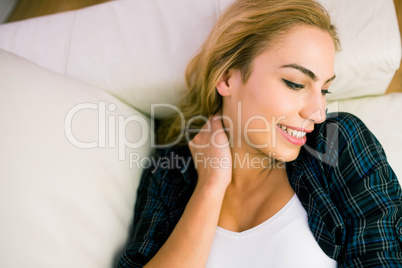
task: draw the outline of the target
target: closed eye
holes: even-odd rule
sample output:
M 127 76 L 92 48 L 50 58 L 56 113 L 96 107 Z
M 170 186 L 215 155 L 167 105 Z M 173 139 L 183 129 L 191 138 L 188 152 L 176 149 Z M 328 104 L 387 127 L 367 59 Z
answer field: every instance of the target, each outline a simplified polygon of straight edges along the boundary
M 332 94 L 332 92 L 331 92 L 327 89 L 322 89 L 321 92 L 324 97 L 326 94 Z
M 282 78 L 283 81 L 290 89 L 298 91 L 299 90 L 304 88 L 304 85 L 295 83 L 288 80 Z

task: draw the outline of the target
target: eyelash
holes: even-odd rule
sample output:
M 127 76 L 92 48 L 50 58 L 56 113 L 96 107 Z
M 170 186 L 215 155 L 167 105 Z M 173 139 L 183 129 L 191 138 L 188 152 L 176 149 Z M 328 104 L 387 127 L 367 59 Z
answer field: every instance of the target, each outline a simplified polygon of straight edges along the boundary
M 304 88 L 304 85 L 295 83 L 285 79 L 282 79 L 287 86 L 291 89 L 297 91 L 298 91 Z M 327 94 L 331 94 L 331 92 L 327 89 L 322 89 L 321 92 L 324 97 Z
M 322 89 L 321 92 L 323 96 L 327 95 L 328 94 L 332 94 L 332 92 L 331 92 L 327 89 Z
M 282 79 L 287 86 L 291 89 L 297 91 L 304 88 L 304 85 L 295 83 L 285 79 Z

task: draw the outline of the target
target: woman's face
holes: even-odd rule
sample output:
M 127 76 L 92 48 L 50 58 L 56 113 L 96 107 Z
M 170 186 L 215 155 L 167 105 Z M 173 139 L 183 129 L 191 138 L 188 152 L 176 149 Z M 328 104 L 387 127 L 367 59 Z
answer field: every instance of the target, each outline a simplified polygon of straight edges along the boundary
M 231 126 L 227 120 L 223 120 L 226 128 L 231 127 L 230 136 L 234 147 L 251 156 L 268 156 L 286 162 L 294 160 L 298 155 L 301 147 L 306 141 L 305 134 L 314 130 L 314 124 L 323 122 L 325 118 L 326 101 L 324 96 L 335 76 L 333 67 L 335 52 L 333 41 L 328 33 L 312 26 L 297 26 L 291 31 L 275 46 L 269 49 L 255 58 L 250 76 L 246 83 L 242 84 L 242 77 L 239 71 L 231 69 L 221 78 L 217 85 L 218 90 L 224 97 L 222 114 L 229 117 L 232 124 Z

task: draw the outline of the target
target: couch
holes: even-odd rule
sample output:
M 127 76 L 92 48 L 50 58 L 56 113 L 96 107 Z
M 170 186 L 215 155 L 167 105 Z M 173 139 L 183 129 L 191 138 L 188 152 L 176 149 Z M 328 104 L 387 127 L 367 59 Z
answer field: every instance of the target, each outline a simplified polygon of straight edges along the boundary
M 113 267 L 129 240 L 137 188 L 143 168 L 150 164 L 150 156 L 155 149 L 155 120 L 162 120 L 176 112 L 175 108 L 185 87 L 184 72 L 186 64 L 202 43 L 220 13 L 233 0 L 116 0 L 87 8 L 0 25 L 0 216 L 0 267 Z M 332 94 L 328 97 L 329 111 L 346 111 L 358 115 L 379 139 L 397 176 L 402 181 L 402 93 L 384 94 L 401 60 L 401 41 L 393 0 L 320 0 L 329 11 L 340 32 L 342 51 L 336 55 L 335 71 L 337 78 L 331 88 Z

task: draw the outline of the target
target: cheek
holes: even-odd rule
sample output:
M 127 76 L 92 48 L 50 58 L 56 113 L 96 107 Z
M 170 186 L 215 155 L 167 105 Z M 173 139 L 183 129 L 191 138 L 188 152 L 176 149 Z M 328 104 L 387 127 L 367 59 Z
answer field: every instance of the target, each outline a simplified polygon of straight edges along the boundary
M 293 92 L 277 81 L 273 81 L 259 80 L 258 83 L 253 80 L 245 87 L 238 91 L 240 94 L 233 96 L 230 102 L 231 117 L 233 118 L 235 122 L 239 122 L 239 114 L 241 117 L 240 124 L 235 127 L 240 127 L 242 132 L 246 129 L 257 129 L 262 130 L 268 128 L 270 132 L 264 135 L 269 135 L 272 131 L 276 131 L 276 125 L 280 120 L 284 120 L 293 116 L 297 110 L 297 92 Z M 262 136 L 260 135 L 254 135 L 248 134 L 251 136 Z
M 283 101 L 280 96 L 271 96 L 265 95 L 252 98 L 242 102 L 241 111 L 241 124 L 243 135 L 258 144 L 266 143 L 268 137 L 270 145 L 272 142 L 270 136 L 274 136 L 273 133 L 276 132 L 276 126 L 279 121 L 285 119 L 291 108 L 291 105 L 286 104 L 286 97 Z
M 265 94 L 254 94 L 253 101 L 249 103 L 247 109 L 250 109 L 250 115 L 260 115 L 265 117 L 269 121 L 274 121 L 281 117 L 281 118 L 291 116 L 296 110 L 297 112 L 298 102 L 296 92 L 293 92 L 287 89 L 280 85 L 276 85 L 276 87 L 272 87 L 272 90 L 267 90 Z

